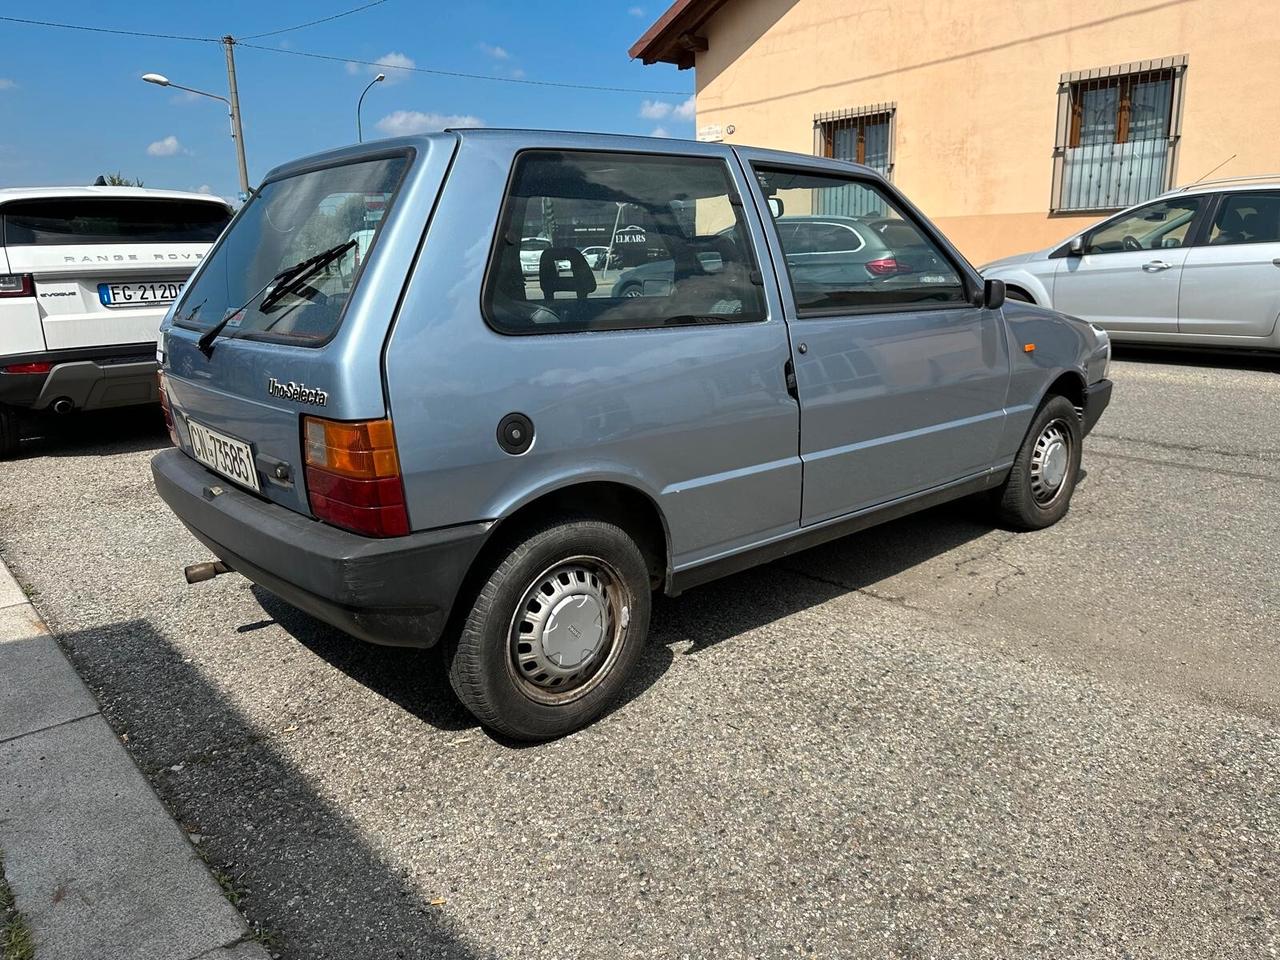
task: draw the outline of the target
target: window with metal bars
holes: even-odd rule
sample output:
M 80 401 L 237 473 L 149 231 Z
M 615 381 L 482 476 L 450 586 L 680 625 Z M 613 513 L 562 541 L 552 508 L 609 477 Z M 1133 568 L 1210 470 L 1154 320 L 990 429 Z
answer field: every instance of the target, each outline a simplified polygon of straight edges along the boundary
M 1172 186 L 1181 118 L 1182 84 L 1188 58 L 1181 56 L 1066 74 L 1060 78 L 1057 136 L 1055 147 L 1051 208 L 1052 212 L 1119 210 L 1154 197 Z
M 815 155 L 856 162 L 870 167 L 892 180 L 894 125 L 897 104 L 883 103 L 859 108 L 816 115 L 814 119 L 815 141 Z

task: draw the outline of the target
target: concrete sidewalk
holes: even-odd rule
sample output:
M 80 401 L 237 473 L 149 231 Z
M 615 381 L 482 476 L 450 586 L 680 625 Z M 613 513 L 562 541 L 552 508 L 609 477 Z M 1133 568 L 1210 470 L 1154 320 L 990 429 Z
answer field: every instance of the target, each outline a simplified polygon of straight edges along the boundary
M 34 937 L 36 960 L 267 960 L 267 951 L 250 940 L 246 921 L 231 905 L 106 722 L 93 699 L 4 564 L 0 560 L 0 843 L 6 879 Z

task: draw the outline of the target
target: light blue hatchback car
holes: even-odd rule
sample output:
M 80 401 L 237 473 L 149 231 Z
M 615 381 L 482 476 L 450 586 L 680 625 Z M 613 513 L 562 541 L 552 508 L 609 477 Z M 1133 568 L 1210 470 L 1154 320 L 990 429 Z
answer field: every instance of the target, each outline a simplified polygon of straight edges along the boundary
M 726 145 L 552 132 L 468 130 L 358 145 L 273 169 L 198 270 L 162 328 L 162 391 L 175 448 L 156 455 L 152 467 L 160 495 L 219 560 L 187 568 L 192 581 L 233 569 L 313 615 L 369 642 L 442 648 L 455 692 L 481 722 L 516 739 L 554 738 L 590 722 L 615 698 L 641 653 L 655 589 L 671 593 L 946 500 L 985 493 L 1006 525 L 1029 530 L 1055 523 L 1068 509 L 1086 435 L 1110 400 L 1108 339 L 1088 324 L 1030 304 L 1005 303 L 1002 283 L 983 279 L 914 207 L 872 170 L 838 161 Z M 581 249 L 613 246 L 622 236 L 629 264 L 668 261 L 670 281 L 641 297 L 615 296 L 608 262 L 589 264 Z M 859 220 L 894 235 L 890 256 L 850 257 L 847 237 L 779 229 L 776 216 Z M 550 238 L 532 277 L 520 262 L 524 237 Z

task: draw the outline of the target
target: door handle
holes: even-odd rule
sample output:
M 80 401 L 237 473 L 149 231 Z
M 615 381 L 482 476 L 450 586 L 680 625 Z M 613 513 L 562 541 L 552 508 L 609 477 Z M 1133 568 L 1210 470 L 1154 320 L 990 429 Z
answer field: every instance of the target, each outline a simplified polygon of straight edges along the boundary
M 1279 267 L 1280 267 L 1280 258 L 1275 258 L 1272 262 L 1274 266 Z
M 1142 267 L 1145 272 L 1157 272 L 1169 269 L 1172 265 L 1162 260 L 1157 259 L 1146 263 Z

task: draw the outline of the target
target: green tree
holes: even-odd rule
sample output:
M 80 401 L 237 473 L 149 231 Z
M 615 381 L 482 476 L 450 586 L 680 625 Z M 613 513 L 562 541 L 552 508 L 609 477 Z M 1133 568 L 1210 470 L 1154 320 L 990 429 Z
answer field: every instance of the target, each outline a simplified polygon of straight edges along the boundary
M 105 174 L 103 178 L 105 185 L 110 186 L 124 186 L 143 187 L 144 183 L 140 178 L 131 180 L 118 172 Z

